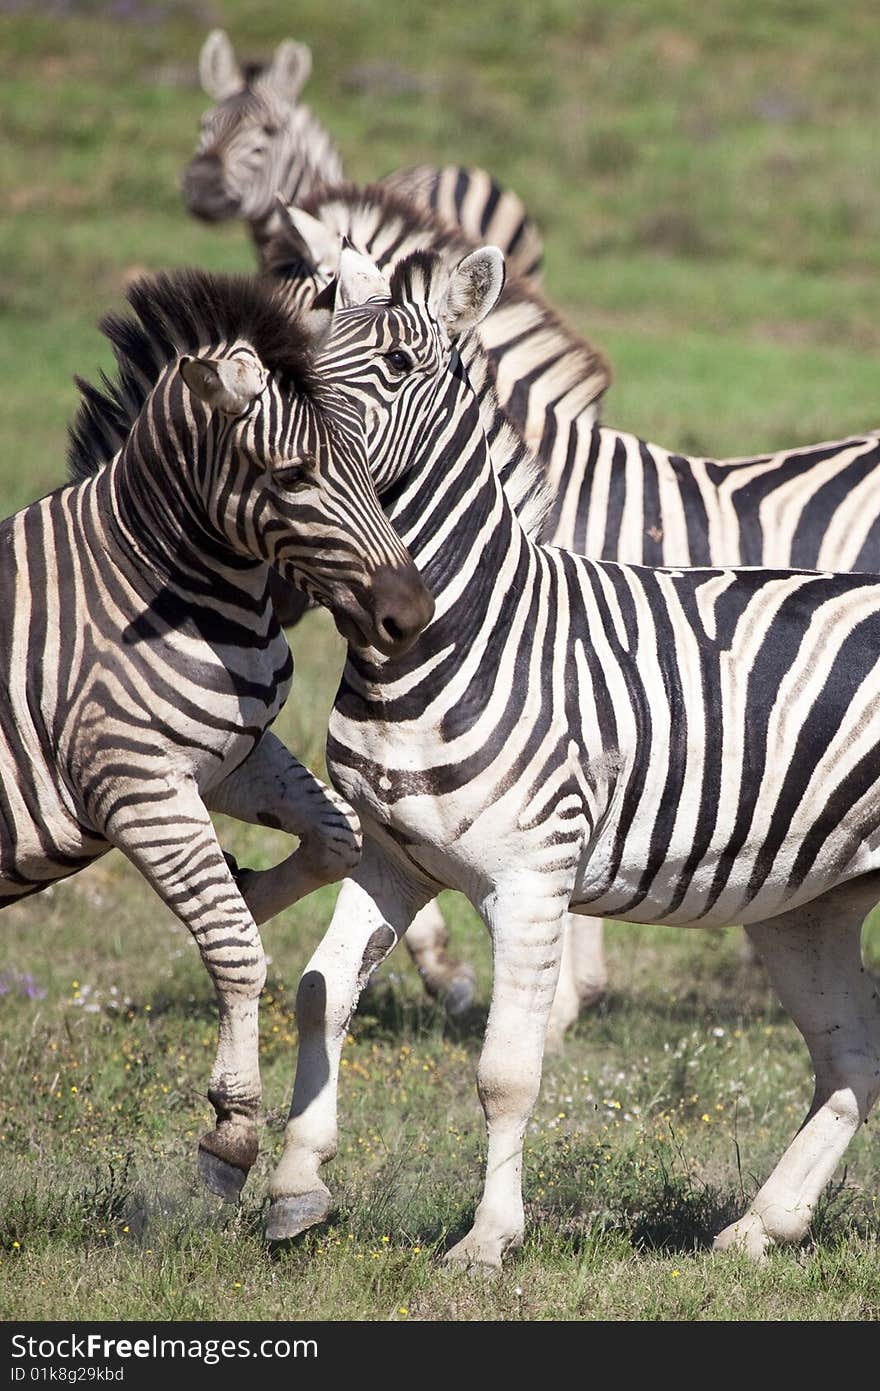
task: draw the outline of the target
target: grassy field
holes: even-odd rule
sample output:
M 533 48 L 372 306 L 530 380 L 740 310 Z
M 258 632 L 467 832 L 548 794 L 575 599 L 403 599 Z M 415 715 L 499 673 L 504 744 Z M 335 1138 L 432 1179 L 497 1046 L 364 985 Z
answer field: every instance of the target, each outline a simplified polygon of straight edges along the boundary
M 343 1319 L 866 1320 L 880 1317 L 880 1152 L 868 1128 L 853 1143 L 802 1250 L 775 1253 L 762 1269 L 708 1252 L 712 1236 L 760 1185 L 802 1117 L 811 1093 L 805 1048 L 760 975 L 742 965 L 737 931 L 706 934 L 610 926 L 611 994 L 552 1060 L 526 1145 L 527 1246 L 491 1284 L 442 1271 L 438 1255 L 467 1226 L 479 1189 L 485 1138 L 473 1082 L 483 1013 L 453 1032 L 425 1001 L 408 961 L 392 959 L 356 1018 L 343 1069 L 341 1150 L 331 1175 L 341 1206 L 332 1227 L 275 1256 L 260 1239 L 267 1175 L 278 1152 L 295 1056 L 294 996 L 299 972 L 332 912 L 333 890 L 314 896 L 266 927 L 271 973 L 261 1015 L 266 1121 L 264 1151 L 236 1212 L 201 1194 L 195 1178 L 195 1141 L 212 1116 L 205 1094 L 216 1034 L 211 990 L 188 937 L 126 863 L 113 854 L 85 874 L 5 913 L 0 948 L 0 1319 Z M 379 0 L 300 0 L 294 22 L 316 57 L 307 98 L 337 136 L 349 175 L 360 180 L 421 159 L 482 163 L 523 195 L 546 236 L 548 295 L 581 331 L 606 351 L 616 371 L 604 418 L 679 448 L 731 454 L 877 426 L 880 268 L 875 6 L 866 0 L 835 8 L 818 1 L 550 0 L 390 7 Z M 110 360 L 93 325 L 136 271 L 176 264 L 248 269 L 252 254 L 241 228 L 205 229 L 184 216 L 176 184 L 206 103 L 194 80 L 198 49 L 209 27 L 224 25 L 244 55 L 262 55 L 289 32 L 267 0 L 0 1 L 0 177 L 6 209 L 0 228 L 0 504 L 4 515 L 61 481 L 74 371 L 91 377 Z M 343 651 L 324 615 L 311 615 L 293 635 L 298 680 L 279 732 L 316 770 Z M 490 987 L 489 951 L 469 909 L 449 897 L 455 947 L 475 961 L 483 1005 Z M 226 824 L 222 839 L 244 864 L 267 864 L 282 851 L 276 835 Z M 867 960 L 880 969 L 880 933 L 866 935 Z

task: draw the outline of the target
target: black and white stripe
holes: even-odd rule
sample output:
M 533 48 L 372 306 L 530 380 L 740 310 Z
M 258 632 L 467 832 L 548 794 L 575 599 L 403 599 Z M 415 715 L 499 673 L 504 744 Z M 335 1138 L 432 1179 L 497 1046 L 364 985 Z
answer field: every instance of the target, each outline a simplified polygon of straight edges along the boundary
M 479 343 L 488 355 L 501 407 L 549 469 L 556 456 L 557 440 L 566 440 L 575 427 L 578 439 L 587 436 L 598 417 L 600 403 L 612 377 L 604 356 L 567 326 L 538 292 L 509 269 L 499 303 L 476 330 Z M 321 190 L 299 204 L 283 210 L 284 224 L 266 252 L 266 270 L 288 284 L 292 304 L 306 303 L 317 288 L 327 285 L 336 274 L 342 240 L 347 239 L 389 275 L 396 264 L 418 250 L 439 252 L 452 267 L 474 248 L 474 242 L 425 211 L 418 210 L 382 185 L 346 186 Z
M 5 635 L 0 650 L 0 901 L 6 904 L 73 873 L 114 846 L 122 850 L 193 934 L 218 993 L 221 1038 L 210 1091 L 218 1128 L 202 1142 L 203 1163 L 214 1184 L 239 1186 L 255 1154 L 259 1091 L 256 1028 L 265 961 L 256 922 L 274 910 L 257 884 L 246 902 L 215 838 L 209 807 L 303 837 L 302 844 L 278 871 L 289 900 L 352 869 L 360 852 L 359 826 L 350 808 L 304 769 L 268 730 L 291 689 L 292 659 L 268 598 L 268 564 L 330 607 L 348 640 L 401 651 L 431 616 L 431 600 L 379 504 L 367 464 L 362 412 L 315 373 L 312 342 L 270 288 L 251 280 L 183 272 L 137 283 L 127 292 L 134 314 L 103 321 L 119 362 L 117 380 L 81 386 L 83 400 L 71 434 L 70 467 L 74 481 L 8 518 L 0 528 L 0 609 Z
M 513 423 L 533 443 L 552 499 L 543 533 L 545 542 L 596 558 L 651 565 L 758 565 L 880 573 L 880 440 L 876 432 L 758 456 L 719 460 L 686 456 L 597 423 L 596 414 L 604 384 L 586 347 L 567 337 L 566 326 L 529 293 L 523 294 L 515 279 L 509 280 L 499 304 L 475 330 L 490 362 L 498 393 Z M 391 205 L 381 190 L 331 190 L 288 214 L 288 226 L 269 253 L 278 273 L 299 285 L 306 270 L 314 271 L 314 285 L 323 284 L 335 268 L 340 237 L 346 235 L 387 270 L 416 247 L 434 249 L 453 262 L 466 244 L 401 205 Z M 582 1006 L 602 998 L 607 982 L 600 921 L 570 924 L 559 992 L 549 1024 L 554 1043 L 558 1043 Z M 434 905 L 421 916 L 411 946 L 431 964 L 423 971 L 435 992 L 467 1002 L 468 968 L 445 957 L 446 928 Z M 478 346 L 467 349 L 471 374 L 477 370 Z
M 516 515 L 541 504 L 533 461 L 479 404 L 462 363 L 443 377 L 446 268 L 424 255 L 395 269 L 390 306 L 369 305 L 341 317 L 355 341 L 405 342 L 412 364 L 395 389 L 404 454 L 374 461 L 383 502 L 436 596 L 435 618 L 402 660 L 381 661 L 350 652 L 328 732 L 328 764 L 335 784 L 360 812 L 365 837 L 363 862 L 341 892 L 331 927 L 301 980 L 300 1057 L 284 1156 L 274 1179 L 270 1235 L 286 1237 L 321 1219 L 330 1201 L 318 1167 L 336 1149 L 335 1084 L 345 1024 L 365 981 L 440 887 L 464 891 L 492 930 L 494 995 L 477 1080 L 490 1132 L 485 1189 L 472 1231 L 450 1253 L 452 1259 L 494 1267 L 523 1234 L 521 1142 L 539 1086 L 545 1029 L 557 978 L 563 917 L 569 908 L 634 921 L 698 927 L 741 921 L 759 948 L 782 1001 L 810 1047 L 816 1078 L 814 1103 L 799 1133 L 742 1218 L 717 1239 L 760 1258 L 770 1243 L 801 1240 L 821 1192 L 880 1092 L 880 997 L 861 964 L 859 930 L 863 914 L 880 898 L 880 580 L 869 576 L 752 569 L 651 569 L 591 560 L 533 542 Z M 392 386 L 371 374 L 348 380 L 385 418 Z
M 204 41 L 199 66 L 202 85 L 216 103 L 203 117 L 199 144 L 183 175 L 183 195 L 191 213 L 210 221 L 237 217 L 247 222 L 262 262 L 268 240 L 279 229 L 275 202 L 299 203 L 320 189 L 343 182 L 342 159 L 330 135 L 299 97 L 313 64 L 306 44 L 286 39 L 278 47 L 269 64 L 240 66 L 226 32 L 216 29 Z M 540 235 L 516 193 L 502 189 L 485 170 L 454 165 L 421 165 L 389 173 L 382 182 L 417 208 L 431 211 L 443 224 L 460 230 L 475 246 L 488 242 L 500 246 L 516 273 L 537 283 L 543 251 Z

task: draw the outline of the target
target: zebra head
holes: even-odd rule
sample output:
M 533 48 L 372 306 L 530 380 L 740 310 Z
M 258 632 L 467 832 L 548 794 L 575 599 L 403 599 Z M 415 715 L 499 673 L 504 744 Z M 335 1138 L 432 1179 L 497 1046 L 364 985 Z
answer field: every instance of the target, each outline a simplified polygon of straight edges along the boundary
M 362 410 L 356 403 L 337 398 L 316 379 L 300 377 L 296 387 L 266 367 L 251 343 L 238 341 L 208 355 L 180 357 L 179 370 L 193 404 L 200 402 L 206 413 L 210 445 L 199 450 L 202 467 L 197 485 L 213 529 L 220 532 L 232 549 L 270 564 L 281 576 L 330 609 L 339 632 L 354 646 L 396 656 L 406 652 L 433 616 L 433 602 L 406 550 L 381 509 L 368 465 Z
M 291 200 L 325 178 L 332 180 L 342 177 L 337 151 L 307 108 L 296 101 L 311 70 L 311 53 L 306 45 L 288 39 L 280 44 L 268 66 L 241 69 L 227 34 L 217 29 L 208 36 L 201 51 L 199 69 L 203 87 L 216 104 L 202 117 L 200 141 L 182 177 L 183 198 L 191 213 L 210 222 L 238 217 L 254 223 L 273 216 L 276 195 L 283 191 Z
M 497 248 L 484 246 L 451 265 L 436 252 L 415 252 L 397 264 L 389 282 L 372 263 L 349 246 L 344 247 L 339 258 L 334 332 L 315 359 L 317 368 L 365 406 L 370 469 L 380 493 L 401 477 L 413 452 L 423 447 L 426 430 L 453 430 L 458 422 L 447 418 L 444 388 L 451 372 L 462 372 L 457 348 L 464 338 L 493 308 L 504 285 L 504 258 Z

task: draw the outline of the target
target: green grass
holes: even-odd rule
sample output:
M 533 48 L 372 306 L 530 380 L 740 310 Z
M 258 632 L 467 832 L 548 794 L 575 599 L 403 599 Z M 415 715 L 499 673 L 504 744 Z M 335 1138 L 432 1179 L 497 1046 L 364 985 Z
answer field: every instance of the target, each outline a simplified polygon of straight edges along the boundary
M 466 1226 L 479 1193 L 485 1134 L 473 1084 L 481 1013 L 455 1034 L 425 1001 L 409 961 L 392 959 L 356 1017 L 341 1092 L 342 1145 L 330 1179 L 340 1202 L 334 1225 L 271 1257 L 260 1236 L 268 1173 L 278 1153 L 296 1053 L 292 1003 L 299 973 L 329 919 L 336 893 L 318 893 L 265 928 L 272 969 L 261 1015 L 266 1121 L 263 1154 L 235 1213 L 201 1194 L 195 1178 L 195 1142 L 212 1117 L 205 1094 L 216 1035 L 211 991 L 190 939 L 125 862 L 112 855 L 80 876 L 3 914 L 0 1003 L 0 1318 L 469 1319 L 862 1320 L 880 1317 L 880 1156 L 867 1128 L 855 1140 L 802 1250 L 775 1253 L 763 1269 L 708 1253 L 712 1234 L 741 1207 L 778 1158 L 810 1101 L 806 1050 L 760 975 L 742 965 L 738 935 L 610 925 L 611 995 L 548 1064 L 526 1151 L 527 1245 L 489 1285 L 441 1270 L 439 1254 Z M 427 159 L 481 162 L 523 195 L 546 235 L 548 291 L 554 303 L 609 356 L 616 372 L 604 418 L 669 446 L 719 454 L 780 446 L 877 426 L 880 304 L 875 6 L 790 0 L 785 3 L 575 0 L 391 8 L 377 0 L 302 0 L 294 31 L 316 54 L 307 98 L 336 135 L 352 178 Z M 136 8 L 123 23 L 98 0 L 71 0 L 47 18 L 29 4 L 0 19 L 0 182 L 9 193 L 0 232 L 0 505 L 5 514 L 61 480 L 75 372 L 93 377 L 110 359 L 94 326 L 137 271 L 184 263 L 238 270 L 252 265 L 242 228 L 205 229 L 184 217 L 176 187 L 206 101 L 195 86 L 195 59 L 208 26 L 223 23 L 244 55 L 263 54 L 288 32 L 267 0 Z M 342 650 L 327 618 L 311 614 L 293 636 L 298 676 L 280 733 L 317 771 Z M 465 904 L 447 899 L 455 949 L 475 961 L 483 1007 L 490 991 L 489 947 Z M 246 864 L 267 865 L 282 849 L 274 834 L 223 822 L 223 842 Z M 880 969 L 880 927 L 865 937 L 866 960 Z

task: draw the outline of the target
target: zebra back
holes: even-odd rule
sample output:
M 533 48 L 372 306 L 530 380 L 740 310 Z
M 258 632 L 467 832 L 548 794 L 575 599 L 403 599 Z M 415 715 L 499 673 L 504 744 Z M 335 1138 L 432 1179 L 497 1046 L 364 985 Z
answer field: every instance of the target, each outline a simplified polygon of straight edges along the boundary
M 484 169 L 450 165 L 442 166 L 420 165 L 395 171 L 379 180 L 380 184 L 419 208 L 429 210 L 443 223 L 458 230 L 476 245 L 486 243 L 498 246 L 503 253 L 509 271 L 538 287 L 543 256 L 543 240 L 519 196 L 513 191 L 504 189 Z

